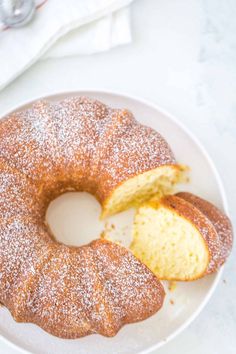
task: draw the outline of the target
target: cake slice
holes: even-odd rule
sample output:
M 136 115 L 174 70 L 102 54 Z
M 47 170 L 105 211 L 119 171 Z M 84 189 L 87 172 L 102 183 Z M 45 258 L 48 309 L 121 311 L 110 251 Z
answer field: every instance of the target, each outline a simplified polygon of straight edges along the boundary
M 232 227 L 229 219 L 220 210 L 210 203 L 190 193 L 177 193 L 179 194 L 164 197 L 159 201 L 150 201 L 142 205 L 137 211 L 134 222 L 133 231 L 133 240 L 131 245 L 131 249 L 136 256 L 153 271 L 158 278 L 168 280 L 188 281 L 197 279 L 205 275 L 216 271 L 225 261 L 231 250 L 233 237 Z

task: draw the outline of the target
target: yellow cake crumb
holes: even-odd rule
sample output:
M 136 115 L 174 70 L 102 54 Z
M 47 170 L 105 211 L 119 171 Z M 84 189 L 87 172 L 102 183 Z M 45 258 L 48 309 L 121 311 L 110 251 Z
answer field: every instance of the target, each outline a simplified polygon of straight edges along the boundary
M 168 287 L 169 291 L 174 292 L 176 290 L 177 286 L 177 282 L 175 281 L 169 281 L 169 283 Z

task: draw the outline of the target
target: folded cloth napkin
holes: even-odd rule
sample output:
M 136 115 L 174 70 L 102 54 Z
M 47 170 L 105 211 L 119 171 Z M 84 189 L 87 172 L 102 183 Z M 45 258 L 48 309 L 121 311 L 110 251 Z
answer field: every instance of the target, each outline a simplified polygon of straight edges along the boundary
M 35 17 L 31 23 L 24 27 L 16 29 L 8 29 L 0 32 L 0 89 L 1 89 L 23 72 L 39 59 L 44 56 L 48 58 L 72 55 L 85 54 L 90 54 L 95 52 L 107 50 L 119 44 L 128 43 L 131 39 L 129 21 L 129 13 L 127 6 L 133 0 L 69 0 L 65 1 L 59 0 L 48 0 L 38 9 Z
M 70 32 L 57 41 L 45 54 L 42 59 L 48 58 L 65 57 L 70 56 L 91 54 L 108 50 L 116 46 L 130 43 L 131 41 L 130 14 L 129 7 L 119 10 L 91 23 Z

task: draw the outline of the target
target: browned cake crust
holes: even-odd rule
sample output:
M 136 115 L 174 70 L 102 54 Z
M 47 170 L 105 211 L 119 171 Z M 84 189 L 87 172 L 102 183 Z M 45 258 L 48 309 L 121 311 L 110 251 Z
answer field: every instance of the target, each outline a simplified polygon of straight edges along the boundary
M 168 146 L 157 133 L 138 124 L 130 113 L 125 110 L 114 110 L 97 101 L 78 97 L 64 100 L 58 103 L 38 102 L 31 108 L 26 111 L 12 114 L 0 122 L 0 187 L 1 191 L 0 206 L 0 302 L 9 309 L 16 321 L 35 323 L 51 334 L 65 338 L 77 338 L 93 333 L 99 333 L 105 336 L 113 336 L 124 324 L 142 320 L 155 313 L 163 305 L 164 291 L 162 285 L 146 266 L 139 261 L 127 250 L 120 246 L 104 240 L 97 240 L 83 247 L 68 247 L 55 242 L 44 223 L 45 212 L 50 201 L 56 196 L 69 189 L 84 190 L 93 193 L 101 202 L 122 181 L 136 174 L 166 163 L 175 163 L 174 158 Z M 140 162 L 139 167 L 129 166 L 131 161 L 127 162 L 128 149 Z M 141 159 L 141 153 L 139 137 L 148 143 L 143 146 L 146 162 Z M 133 138 L 133 144 L 128 148 L 124 141 L 131 142 Z M 148 142 L 151 133 L 152 146 Z M 114 142 L 116 147 L 110 156 Z M 162 148 L 162 155 L 158 154 Z
M 50 200 L 68 189 L 87 191 L 95 195 L 102 204 L 112 192 L 123 182 L 132 177 L 163 165 L 177 165 L 174 156 L 169 146 L 159 133 L 151 128 L 144 126 L 137 122 L 132 113 L 124 109 L 113 109 L 98 101 L 83 97 L 74 97 L 58 102 L 41 101 L 34 103 L 30 109 L 12 114 L 0 122 L 0 157 L 7 160 L 9 164 L 35 181 L 43 192 L 44 196 Z
M 104 240 L 97 240 L 86 246 L 78 248 L 60 246 L 34 279 L 31 289 L 30 301 L 27 301 L 21 315 L 17 320 L 25 322 L 32 322 L 37 324 L 48 332 L 63 338 L 76 338 L 95 333 L 99 333 L 105 336 L 114 336 L 124 324 L 140 321 L 150 316 L 161 308 L 164 297 L 164 291 L 162 285 L 152 273 L 126 249 L 120 246 Z
M 217 267 L 223 264 L 226 260 L 230 253 L 232 249 L 233 241 L 233 231 L 231 222 L 229 218 L 219 209 L 215 205 L 191 193 L 185 192 L 182 192 L 175 194 L 179 197 L 189 202 L 197 208 L 210 220 L 214 227 L 218 235 L 220 243 L 220 250 Z

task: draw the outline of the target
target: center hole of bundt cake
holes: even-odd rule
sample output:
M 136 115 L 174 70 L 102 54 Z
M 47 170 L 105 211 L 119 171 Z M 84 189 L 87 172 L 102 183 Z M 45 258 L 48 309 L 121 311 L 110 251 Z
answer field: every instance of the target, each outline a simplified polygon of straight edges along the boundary
M 80 246 L 88 243 L 97 238 L 99 238 L 104 228 L 104 222 L 100 221 L 99 218 L 101 211 L 101 207 L 95 197 L 88 193 L 84 192 L 69 192 L 60 196 L 51 202 L 46 213 L 46 221 L 56 240 L 67 245 Z
M 101 211 L 101 206 L 94 196 L 86 192 L 69 192 L 60 196 L 51 202 L 46 213 L 46 223 L 57 241 L 67 245 L 75 246 L 79 246 L 87 244 L 93 240 L 102 237 L 108 238 L 114 242 L 118 242 L 128 247 L 131 241 L 133 220 L 134 216 L 134 209 L 131 209 L 102 220 L 100 219 Z

